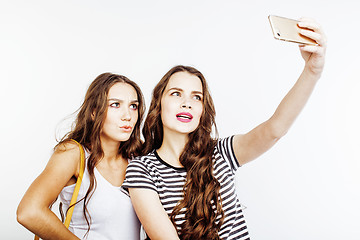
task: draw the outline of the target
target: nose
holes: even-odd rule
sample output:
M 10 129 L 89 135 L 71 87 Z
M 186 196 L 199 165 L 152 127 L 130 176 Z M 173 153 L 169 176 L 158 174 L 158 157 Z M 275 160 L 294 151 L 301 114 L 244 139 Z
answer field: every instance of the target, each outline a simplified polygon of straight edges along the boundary
M 131 119 L 130 109 L 129 108 L 125 108 L 123 112 L 121 118 L 122 121 L 130 121 Z
M 191 105 L 190 101 L 189 101 L 185 99 L 183 103 L 181 104 L 181 108 L 190 109 L 192 108 Z

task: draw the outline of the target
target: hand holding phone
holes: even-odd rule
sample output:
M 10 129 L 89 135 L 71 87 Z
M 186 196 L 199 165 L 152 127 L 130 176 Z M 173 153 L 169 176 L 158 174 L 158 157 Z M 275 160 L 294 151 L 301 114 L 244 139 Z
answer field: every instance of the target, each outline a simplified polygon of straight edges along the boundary
M 314 45 L 319 45 L 314 40 L 304 36 L 300 34 L 300 32 L 301 28 L 297 25 L 299 21 L 292 19 L 277 16 L 273 15 L 269 15 L 268 18 L 272 29 L 273 35 L 275 39 L 280 40 L 297 43 L 299 44 Z

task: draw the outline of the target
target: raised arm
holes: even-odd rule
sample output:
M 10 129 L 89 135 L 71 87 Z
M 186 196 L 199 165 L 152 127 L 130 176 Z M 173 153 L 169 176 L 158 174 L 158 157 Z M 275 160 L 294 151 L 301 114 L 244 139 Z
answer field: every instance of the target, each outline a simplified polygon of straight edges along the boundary
M 26 192 L 19 205 L 17 211 L 17 221 L 29 230 L 37 235 L 42 239 L 53 239 L 60 240 L 79 239 L 66 228 L 59 219 L 49 208 L 50 204 L 54 201 L 61 191 L 63 187 L 76 181 L 73 179 L 78 176 L 80 160 L 80 152 L 78 146 L 72 143 L 68 143 L 60 146 L 58 148 L 51 157 L 44 171 L 37 177 Z
M 300 20 L 299 27 L 303 28 L 301 34 L 314 40 L 319 44 L 315 46 L 307 45 L 300 45 L 299 47 L 303 58 L 305 62 L 305 66 L 299 78 L 295 84 L 283 99 L 272 116 L 267 120 L 249 132 L 243 135 L 236 135 L 234 138 L 233 145 L 235 154 L 241 166 L 242 165 L 258 157 L 272 147 L 281 137 L 285 135 L 305 105 L 311 94 L 322 72 L 325 60 L 326 44 L 326 38 L 322 30 L 320 25 L 311 19 L 304 18 Z
M 139 188 L 129 188 L 130 195 L 132 203 L 137 215 L 145 230 L 147 234 L 151 240 L 179 240 L 177 233 L 174 226 L 171 222 L 160 201 L 158 194 L 154 191 L 149 189 Z

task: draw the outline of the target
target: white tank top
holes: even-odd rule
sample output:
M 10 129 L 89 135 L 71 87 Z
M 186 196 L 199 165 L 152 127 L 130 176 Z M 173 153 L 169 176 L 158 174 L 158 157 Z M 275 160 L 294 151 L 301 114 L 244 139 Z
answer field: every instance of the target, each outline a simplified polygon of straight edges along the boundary
M 86 221 L 83 214 L 83 201 L 75 205 L 74 210 L 69 229 L 72 232 L 81 239 L 94 240 L 119 240 L 123 239 L 136 240 L 140 239 L 140 224 L 132 205 L 129 195 L 120 187 L 114 186 L 105 179 L 95 167 L 94 172 L 97 183 L 97 187 L 88 204 L 87 207 L 91 217 L 90 231 L 85 239 L 84 236 L 88 228 Z M 74 190 L 75 184 L 64 187 L 59 196 L 60 200 L 63 204 L 63 211 L 65 214 L 68 207 Z M 84 173 L 84 174 L 78 197 L 78 200 L 84 197 L 89 187 L 89 174 L 86 167 Z M 86 151 L 86 161 L 89 155 Z

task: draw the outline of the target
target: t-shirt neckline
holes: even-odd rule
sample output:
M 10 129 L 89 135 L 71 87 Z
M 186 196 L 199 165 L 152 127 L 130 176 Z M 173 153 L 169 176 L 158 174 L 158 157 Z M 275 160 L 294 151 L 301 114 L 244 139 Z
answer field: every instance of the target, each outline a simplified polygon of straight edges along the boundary
M 155 157 L 163 164 L 173 169 L 180 171 L 186 171 L 185 167 L 176 167 L 168 163 L 161 158 L 158 154 L 156 150 L 154 152 Z

